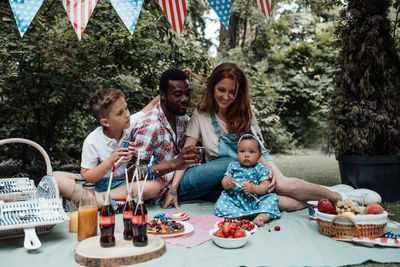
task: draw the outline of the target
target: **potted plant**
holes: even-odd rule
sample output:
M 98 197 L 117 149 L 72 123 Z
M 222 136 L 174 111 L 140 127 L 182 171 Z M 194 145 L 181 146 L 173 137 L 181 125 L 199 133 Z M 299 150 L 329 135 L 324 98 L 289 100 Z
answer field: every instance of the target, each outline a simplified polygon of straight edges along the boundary
M 336 44 L 340 50 L 338 58 L 338 69 L 335 79 L 335 87 L 330 105 L 329 118 L 330 140 L 335 149 L 340 171 L 342 182 L 353 186 L 357 188 L 361 187 L 373 189 L 381 195 L 384 201 L 400 200 L 400 61 L 391 32 L 391 26 L 387 16 L 391 4 L 391 0 L 349 0 L 347 6 L 341 13 L 341 22 L 337 29 L 338 38 Z

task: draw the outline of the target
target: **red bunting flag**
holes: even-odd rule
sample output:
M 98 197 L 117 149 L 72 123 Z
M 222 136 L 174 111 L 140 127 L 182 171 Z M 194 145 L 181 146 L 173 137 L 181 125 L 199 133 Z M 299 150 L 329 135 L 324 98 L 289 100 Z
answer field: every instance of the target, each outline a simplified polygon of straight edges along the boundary
M 267 17 L 267 14 L 266 14 L 268 11 L 268 16 L 270 16 L 270 10 L 271 6 L 270 4 L 270 0 L 255 0 L 259 7 L 262 11 L 265 16 Z
M 187 6 L 187 1 L 185 0 L 157 0 L 158 3 L 162 9 L 171 24 L 176 32 L 180 36 L 182 31 L 184 19 L 186 14 Z
M 80 41 L 87 24 L 97 3 L 97 0 L 61 0 L 68 16 L 70 20 Z

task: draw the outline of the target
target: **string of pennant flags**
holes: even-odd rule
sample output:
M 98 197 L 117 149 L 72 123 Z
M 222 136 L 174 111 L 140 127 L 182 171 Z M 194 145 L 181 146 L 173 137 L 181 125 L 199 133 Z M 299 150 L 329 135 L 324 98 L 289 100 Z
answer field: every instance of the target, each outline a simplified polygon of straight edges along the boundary
M 77 37 L 81 40 L 87 24 L 97 4 L 97 0 L 60 0 L 71 22 Z M 21 38 L 24 35 L 32 21 L 45 0 L 8 0 L 15 19 Z M 169 22 L 177 34 L 181 35 L 188 5 L 189 0 L 155 0 L 163 11 Z M 108 0 L 111 4 L 131 34 L 133 35 L 136 25 L 144 0 Z M 217 14 L 225 28 L 228 29 L 230 16 L 231 12 L 232 0 L 207 0 L 209 4 Z M 271 7 L 271 0 L 254 0 L 261 10 L 265 17 L 269 18 Z

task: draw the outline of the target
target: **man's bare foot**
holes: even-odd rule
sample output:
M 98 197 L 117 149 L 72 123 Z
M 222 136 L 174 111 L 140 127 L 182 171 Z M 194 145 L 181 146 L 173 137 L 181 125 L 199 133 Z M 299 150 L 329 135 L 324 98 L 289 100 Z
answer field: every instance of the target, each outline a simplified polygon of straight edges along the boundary
M 253 221 L 254 224 L 260 227 L 263 227 L 266 222 L 270 221 L 271 218 L 268 215 L 261 213 L 256 216 L 256 217 Z

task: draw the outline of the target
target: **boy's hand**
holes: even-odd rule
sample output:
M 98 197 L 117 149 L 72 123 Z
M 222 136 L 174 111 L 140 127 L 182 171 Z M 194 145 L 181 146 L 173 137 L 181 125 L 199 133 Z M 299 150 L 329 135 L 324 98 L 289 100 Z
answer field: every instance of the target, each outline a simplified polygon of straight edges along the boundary
M 118 161 L 122 156 L 123 158 L 120 163 L 127 163 L 131 160 L 132 156 L 128 149 L 129 148 L 120 148 L 115 152 L 113 153 L 114 157 L 114 162 Z
M 247 182 L 243 182 L 241 188 L 241 189 L 245 194 L 249 194 L 254 192 L 254 187 L 255 185 L 253 183 L 246 181 Z

